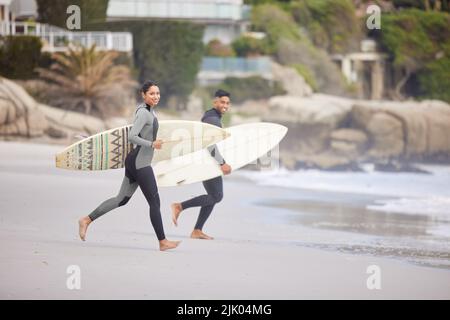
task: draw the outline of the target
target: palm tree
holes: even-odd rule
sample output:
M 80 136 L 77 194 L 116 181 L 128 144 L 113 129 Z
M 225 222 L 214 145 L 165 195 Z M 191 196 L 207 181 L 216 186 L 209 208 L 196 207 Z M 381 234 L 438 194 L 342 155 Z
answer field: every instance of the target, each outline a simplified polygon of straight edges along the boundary
M 117 96 L 117 90 L 122 90 L 124 94 L 129 93 L 132 88 L 136 87 L 137 83 L 132 79 L 129 68 L 124 65 L 115 65 L 114 61 L 117 57 L 119 53 L 112 51 L 98 51 L 94 45 L 89 48 L 79 46 L 72 48 L 65 54 L 57 53 L 53 55 L 54 62 L 49 69 L 38 69 L 40 76 L 54 84 L 51 96 L 53 104 L 68 109 L 82 109 L 88 115 L 95 109 L 102 117 L 107 111 L 107 106 L 114 106 L 115 100 L 110 98 Z

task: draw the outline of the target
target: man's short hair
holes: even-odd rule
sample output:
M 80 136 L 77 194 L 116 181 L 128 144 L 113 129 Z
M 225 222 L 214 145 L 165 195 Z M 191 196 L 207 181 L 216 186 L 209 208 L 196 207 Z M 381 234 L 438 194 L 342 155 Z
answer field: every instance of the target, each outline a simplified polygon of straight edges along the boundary
M 223 97 L 225 96 L 230 98 L 230 93 L 224 90 L 220 89 L 218 89 L 215 93 L 214 97 L 219 98 Z

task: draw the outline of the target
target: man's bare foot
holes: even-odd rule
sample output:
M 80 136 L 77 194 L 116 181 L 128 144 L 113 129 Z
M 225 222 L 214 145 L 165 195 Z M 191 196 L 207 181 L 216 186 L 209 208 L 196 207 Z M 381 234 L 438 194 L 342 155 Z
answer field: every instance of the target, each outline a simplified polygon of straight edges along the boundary
M 180 214 L 183 209 L 180 203 L 173 203 L 172 205 L 171 203 L 172 216 L 172 220 L 175 226 L 177 226 L 177 221 Z
M 79 235 L 81 239 L 81 240 L 85 241 L 85 240 L 87 229 L 89 225 L 92 221 L 89 217 L 90 216 L 87 216 L 80 219 L 79 220 Z
M 215 239 L 213 237 L 209 236 L 198 229 L 194 229 L 192 233 L 191 234 L 191 238 L 196 239 L 200 239 L 211 240 Z
M 166 239 L 159 241 L 160 251 L 164 251 L 169 249 L 173 249 L 177 247 L 181 241 L 170 241 Z

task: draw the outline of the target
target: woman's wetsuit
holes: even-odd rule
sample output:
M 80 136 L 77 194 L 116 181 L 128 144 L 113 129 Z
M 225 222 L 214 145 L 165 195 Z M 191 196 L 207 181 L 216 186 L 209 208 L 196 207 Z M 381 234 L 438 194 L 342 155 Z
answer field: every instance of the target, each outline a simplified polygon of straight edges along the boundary
M 150 219 L 158 239 L 162 241 L 165 237 L 160 210 L 160 200 L 157 186 L 151 163 L 154 150 L 152 144 L 156 139 L 158 128 L 159 127 L 157 118 L 151 107 L 145 104 L 142 104 L 137 107 L 134 123 L 129 134 L 129 141 L 137 146 L 134 150 L 127 155 L 125 162 L 125 176 L 123 180 L 118 195 L 105 201 L 96 208 L 89 216 L 92 221 L 112 210 L 127 203 L 134 193 L 139 185 L 150 207 Z

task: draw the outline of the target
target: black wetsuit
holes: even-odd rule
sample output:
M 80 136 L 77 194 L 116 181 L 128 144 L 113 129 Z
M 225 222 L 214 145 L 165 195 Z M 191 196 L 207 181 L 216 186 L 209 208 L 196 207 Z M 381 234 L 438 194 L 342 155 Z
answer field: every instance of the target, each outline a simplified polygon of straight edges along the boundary
M 203 181 L 203 185 L 207 193 L 206 195 L 202 195 L 183 202 L 181 204 L 183 210 L 192 207 L 201 207 L 199 215 L 196 224 L 194 228 L 202 230 L 205 223 L 209 217 L 216 203 L 220 202 L 223 197 L 223 180 L 221 176 L 209 180 Z M 205 112 L 204 116 L 202 117 L 201 121 L 207 123 L 220 127 L 222 127 L 221 120 L 221 114 L 214 108 Z M 219 151 L 217 147 L 214 145 L 207 148 L 220 166 L 226 163 Z
M 125 163 L 125 175 L 118 195 L 105 201 L 96 208 L 89 216 L 92 221 L 112 210 L 127 203 L 134 193 L 139 185 L 150 207 L 150 219 L 158 239 L 162 241 L 165 237 L 160 210 L 160 200 L 157 186 L 153 170 L 150 164 L 153 157 L 153 149 L 152 144 L 156 139 L 159 126 L 157 118 L 153 111 L 148 105 L 143 104 L 138 106 L 133 126 L 130 131 L 129 137 L 129 141 L 137 146 L 134 150 L 127 155 Z

